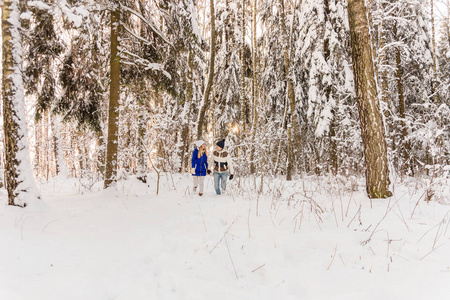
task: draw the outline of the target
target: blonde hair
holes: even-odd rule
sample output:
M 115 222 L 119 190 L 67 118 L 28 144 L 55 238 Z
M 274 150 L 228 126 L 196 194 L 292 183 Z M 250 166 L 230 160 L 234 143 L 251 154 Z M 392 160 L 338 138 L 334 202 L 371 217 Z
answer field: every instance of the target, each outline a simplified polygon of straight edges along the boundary
M 198 150 L 198 158 L 201 158 L 204 152 L 207 156 L 207 151 L 206 146 L 205 144 L 201 144 L 203 145 L 199 147 Z M 205 147 L 202 150 L 202 148 L 204 145 Z

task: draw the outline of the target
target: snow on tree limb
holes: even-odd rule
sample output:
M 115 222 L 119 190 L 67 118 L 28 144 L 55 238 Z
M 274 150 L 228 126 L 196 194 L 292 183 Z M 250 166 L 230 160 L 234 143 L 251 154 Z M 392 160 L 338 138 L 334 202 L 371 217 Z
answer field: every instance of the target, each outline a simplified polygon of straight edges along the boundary
M 143 66 L 146 71 L 150 70 L 162 72 L 167 78 L 172 79 L 172 76 L 166 71 L 164 69 L 163 65 L 156 63 L 152 63 L 145 59 L 140 57 L 137 55 L 131 52 L 120 47 L 119 48 L 121 55 L 122 53 L 130 56 L 135 58 L 137 59 L 133 62 L 127 61 L 122 60 L 121 63 L 129 65 L 133 65 L 138 66 L 138 65 Z
M 172 43 L 167 39 L 161 31 L 157 29 L 153 23 L 138 12 L 126 6 L 121 6 L 123 9 L 131 13 L 142 20 L 145 23 L 151 28 L 153 32 L 159 36 L 168 44 L 173 47 L 174 47 Z
M 122 25 L 126 32 L 130 34 L 137 39 L 143 42 L 145 42 L 143 43 L 149 45 L 153 44 L 153 43 L 146 39 L 135 33 L 124 24 L 122 24 Z

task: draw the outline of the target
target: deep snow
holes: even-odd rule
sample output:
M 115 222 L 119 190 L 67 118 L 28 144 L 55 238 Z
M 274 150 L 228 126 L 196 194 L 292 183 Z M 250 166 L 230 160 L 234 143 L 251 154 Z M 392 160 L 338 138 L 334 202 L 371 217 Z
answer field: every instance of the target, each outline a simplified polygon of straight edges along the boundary
M 44 202 L 24 208 L 6 206 L 6 190 L 0 189 L 0 299 L 10 300 L 113 299 L 233 299 L 450 299 L 450 192 L 446 185 L 440 186 L 439 198 L 426 203 L 426 185 L 415 179 L 393 186 L 394 196 L 389 199 L 371 201 L 365 196 L 363 182 L 352 178 L 306 178 L 288 182 L 278 179 L 264 178 L 263 192 L 259 195 L 260 180 L 238 178 L 230 182 L 226 195 L 215 196 L 211 177 L 206 177 L 204 197 L 191 193 L 191 176 L 166 174 L 162 177 L 160 195 L 156 196 L 156 179 L 150 175 L 149 187 L 132 178 L 121 182 L 114 188 L 102 191 L 100 182 L 87 191 L 78 179 L 56 179 L 40 185 Z

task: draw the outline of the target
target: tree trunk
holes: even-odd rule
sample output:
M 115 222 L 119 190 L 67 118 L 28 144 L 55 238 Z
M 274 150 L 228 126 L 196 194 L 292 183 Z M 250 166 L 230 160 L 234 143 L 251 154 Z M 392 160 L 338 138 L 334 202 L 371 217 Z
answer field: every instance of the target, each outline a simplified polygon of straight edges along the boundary
M 44 161 L 43 168 L 46 180 L 47 182 L 49 178 L 51 159 L 51 141 L 49 138 L 49 121 L 48 112 L 47 110 L 43 112 L 43 126 L 42 126 L 44 141 L 43 147 L 44 157 Z
M 40 179 L 41 165 L 41 154 L 40 152 L 42 148 L 41 143 L 42 143 L 41 132 L 41 127 L 39 123 L 43 120 L 42 119 L 40 120 L 36 120 L 34 128 L 35 138 L 35 150 L 34 167 L 34 171 L 38 179 L 39 177 Z
M 229 8 L 229 4 L 228 0 L 225 0 L 225 10 L 226 16 L 224 20 L 225 24 L 223 31 L 223 40 L 224 40 L 223 44 L 225 52 L 226 57 L 225 62 L 225 69 L 228 69 L 230 60 L 230 53 L 229 48 L 230 50 L 229 43 L 229 28 L 230 18 L 229 14 L 230 12 Z
M 401 121 L 400 122 L 401 126 L 402 148 L 402 152 L 403 160 L 401 168 L 401 172 L 405 175 L 410 165 L 410 156 L 409 158 L 410 148 L 409 144 L 407 141 L 407 136 L 408 134 L 405 119 L 406 121 L 405 106 L 405 99 L 404 95 L 402 79 L 403 75 L 401 64 L 401 55 L 399 47 L 396 50 L 397 78 L 397 82 L 399 103 L 399 113 Z M 395 32 L 397 31 L 395 28 Z
M 293 178 L 294 159 L 293 155 L 292 134 L 292 128 L 289 124 L 287 129 L 288 145 L 287 154 L 288 158 L 287 160 L 286 175 L 286 179 L 287 181 L 291 181 Z
M 138 131 L 138 155 L 137 170 L 137 174 L 136 178 L 143 183 L 147 183 L 147 166 L 146 162 L 147 158 L 147 122 L 148 118 L 147 109 L 147 104 L 148 102 L 147 95 L 146 83 L 143 77 L 139 84 L 139 91 L 138 106 L 139 110 Z M 146 33 L 144 21 L 140 20 L 140 33 L 141 37 L 146 36 L 147 32 Z M 139 0 L 139 10 L 142 15 L 145 15 L 145 6 L 143 2 Z M 144 49 L 145 45 L 142 41 L 140 43 L 141 49 Z
M 29 202 L 39 198 L 35 184 L 29 157 L 25 108 L 25 99 L 22 75 L 22 52 L 20 26 L 20 0 L 5 0 L 2 9 L 2 34 L 3 46 L 2 53 L 3 57 L 2 62 L 3 73 L 2 84 L 3 112 L 3 126 L 5 138 L 5 169 L 4 173 L 6 182 L 6 187 L 8 195 L 8 204 L 12 205 L 25 207 Z
M 294 91 L 293 84 L 290 72 L 290 45 L 288 45 L 288 40 L 286 36 L 286 25 L 284 7 L 284 0 L 279 0 L 280 6 L 281 7 L 280 14 L 280 20 L 283 49 L 284 62 L 286 78 L 287 86 L 287 95 L 291 113 L 291 120 L 292 128 L 291 130 L 289 124 L 288 143 L 288 158 L 289 160 L 288 165 L 287 180 L 289 180 L 292 178 L 293 166 L 295 165 L 293 152 L 294 148 L 299 149 L 298 135 L 300 133 L 296 115 L 295 102 L 295 95 Z
M 338 158 L 337 151 L 336 134 L 335 113 L 334 108 L 332 112 L 333 115 L 330 121 L 329 130 L 330 151 L 330 155 L 331 171 L 333 175 L 337 175 L 338 167 Z M 330 42 L 328 35 L 324 41 L 324 57 L 325 61 L 329 61 L 331 55 Z M 329 23 L 333 21 L 329 19 L 330 13 L 329 0 L 324 0 L 324 8 L 325 18 Z M 332 90 L 331 85 L 327 85 L 325 92 L 327 103 L 330 99 Z
M 147 179 L 146 174 L 147 176 L 146 159 L 147 154 L 146 147 L 147 147 L 146 138 L 147 112 L 145 103 L 143 99 L 141 99 L 139 105 L 140 113 L 139 111 L 138 132 L 138 156 L 137 179 L 144 183 L 147 183 Z
M 183 141 L 181 157 L 181 173 L 188 169 L 189 163 L 189 149 L 191 138 L 190 123 L 192 112 L 192 103 L 194 95 L 194 61 L 194 57 L 193 50 L 189 50 L 188 57 L 188 64 L 189 68 L 188 75 L 188 87 L 186 93 L 186 101 L 185 105 L 188 107 L 188 113 L 185 120 L 183 125 L 184 127 L 182 133 L 182 139 Z
M 384 104 L 385 108 L 383 111 L 386 118 L 390 117 L 389 116 L 389 103 L 388 92 L 389 94 L 388 85 L 388 76 L 386 64 L 387 64 L 386 45 L 386 35 L 383 20 L 379 26 L 379 52 L 379 64 L 382 69 L 380 74 L 381 88 L 381 99 Z
M 375 50 L 376 48 L 376 38 L 374 34 L 375 33 L 372 16 L 372 8 L 373 0 L 366 0 L 367 7 L 366 11 L 367 13 L 369 29 L 369 33 L 371 37 L 372 54 L 373 62 L 377 61 L 377 54 Z M 374 63 L 374 69 L 376 76 L 377 79 L 378 77 L 378 65 Z
M 366 189 L 367 193 L 370 198 L 385 198 L 393 195 L 389 190 L 389 183 L 390 185 L 384 126 L 379 106 L 373 61 L 372 51 L 366 9 L 364 0 L 348 0 L 348 9 L 354 78 L 356 95 L 360 119 L 361 132 L 364 148 L 364 154 L 366 166 Z
M 336 138 L 336 125 L 335 118 L 333 115 L 333 118 L 330 123 L 329 129 L 330 149 L 330 157 L 331 169 L 331 173 L 336 176 L 338 173 L 339 167 L 338 152 Z
M 214 71 L 215 49 L 215 19 L 214 0 L 210 0 L 210 5 L 211 27 L 211 35 L 210 58 L 210 65 L 209 70 L 208 81 L 204 91 L 203 104 L 198 117 L 197 139 L 203 139 L 203 130 L 204 120 L 206 113 L 206 111 L 210 103 L 209 96 L 210 96 L 211 88 L 213 83 Z
M 282 151 L 283 141 L 281 138 L 278 144 L 278 149 L 277 154 L 274 171 L 274 174 L 277 174 L 279 169 Z M 287 131 L 288 115 L 288 104 L 286 102 L 285 106 L 285 109 L 283 117 L 283 120 L 282 129 Z M 290 133 L 290 132 L 288 132 L 288 145 L 289 147 Z M 289 155 L 289 151 L 288 150 L 288 155 Z M 289 159 L 289 157 L 288 156 L 288 161 Z
M 240 55 L 241 65 L 241 80 L 240 85 L 241 85 L 240 89 L 241 115 L 241 119 L 243 132 L 247 131 L 246 130 L 246 125 L 248 124 L 247 111 L 247 104 L 245 98 L 245 0 L 242 0 L 242 4 L 241 25 L 241 31 L 242 35 L 241 40 L 241 51 Z
M 116 6 L 111 12 L 111 47 L 110 70 L 110 93 L 108 117 L 108 131 L 106 155 L 104 188 L 108 188 L 110 186 L 116 181 L 117 173 L 118 136 L 119 108 L 120 86 L 120 58 L 118 54 L 119 41 L 118 40 L 119 33 L 120 9 L 118 3 Z
M 54 146 L 56 166 L 56 174 L 64 178 L 68 176 L 69 174 L 64 156 L 62 144 L 63 138 L 62 133 L 62 129 L 60 119 L 59 117 L 55 117 L 53 125 L 54 125 Z
M 54 176 L 58 176 L 60 169 L 58 158 L 58 139 L 55 122 L 53 118 L 51 118 L 50 122 L 51 129 L 53 136 L 51 139 L 52 139 L 52 158 L 54 162 Z
M 252 147 L 250 157 L 250 171 L 252 175 L 256 172 L 256 168 L 254 160 L 256 147 L 255 142 L 257 126 L 258 126 L 257 121 L 258 120 L 257 113 L 257 97 L 256 93 L 257 85 L 257 74 L 256 70 L 257 66 L 256 61 L 257 47 L 256 34 L 257 0 L 254 0 L 253 11 L 253 19 L 252 42 L 252 46 L 253 51 L 252 55 L 253 71 L 252 100 L 253 103 L 252 108 L 252 118 L 253 116 L 252 125 Z
M 434 101 L 437 105 L 438 101 L 438 97 L 437 84 L 438 82 L 437 77 L 437 73 L 436 52 L 436 35 L 435 31 L 434 10 L 434 0 L 431 0 L 431 16 L 432 36 L 432 49 L 433 69 L 433 80 L 432 89 L 434 97 Z
M 434 97 L 434 102 L 438 107 L 440 103 L 438 87 L 437 68 L 436 42 L 435 24 L 434 13 L 434 0 L 431 0 L 431 15 L 432 37 L 432 42 L 433 74 L 433 78 L 432 89 Z M 437 143 L 439 150 L 437 161 L 432 163 L 443 164 L 443 145 L 444 143 L 442 135 L 437 137 Z M 439 127 L 443 127 L 443 120 L 438 116 L 436 116 L 436 121 Z M 447 6 L 447 10 L 449 9 Z

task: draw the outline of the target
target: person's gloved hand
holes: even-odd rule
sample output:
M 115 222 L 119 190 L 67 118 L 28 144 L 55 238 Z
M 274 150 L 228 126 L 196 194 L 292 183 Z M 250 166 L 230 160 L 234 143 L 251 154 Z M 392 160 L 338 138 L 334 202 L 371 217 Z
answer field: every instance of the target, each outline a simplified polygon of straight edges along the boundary
M 208 175 L 211 175 L 211 170 L 208 169 L 207 172 Z
M 191 174 L 195 174 L 196 172 L 195 173 L 195 168 L 191 168 Z
M 229 177 L 229 180 L 231 180 L 235 177 L 234 176 L 232 173 Z

